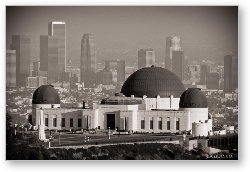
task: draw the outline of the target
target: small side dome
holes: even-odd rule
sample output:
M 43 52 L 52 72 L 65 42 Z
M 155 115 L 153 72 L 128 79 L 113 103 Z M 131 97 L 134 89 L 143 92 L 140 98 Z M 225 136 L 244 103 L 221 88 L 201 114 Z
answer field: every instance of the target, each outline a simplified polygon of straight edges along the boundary
M 32 104 L 60 104 L 60 98 L 58 93 L 54 88 L 52 85 L 43 85 L 38 88 L 37 88 L 33 94 Z
M 179 107 L 182 108 L 208 108 L 207 99 L 205 95 L 201 90 L 202 89 L 196 88 L 189 88 L 185 91 L 184 91 L 180 98 Z

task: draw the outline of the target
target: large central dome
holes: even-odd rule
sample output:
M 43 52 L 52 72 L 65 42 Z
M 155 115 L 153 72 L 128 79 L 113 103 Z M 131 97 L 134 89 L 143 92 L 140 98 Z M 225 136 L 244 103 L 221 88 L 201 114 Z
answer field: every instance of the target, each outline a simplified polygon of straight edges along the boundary
M 145 95 L 150 98 L 154 98 L 159 95 L 161 97 L 168 97 L 172 95 L 175 97 L 180 97 L 181 95 L 185 90 L 184 86 L 180 80 L 175 74 L 164 68 L 151 66 L 153 67 L 148 67 L 138 70 L 131 75 L 129 77 L 125 82 L 123 86 L 122 85 L 121 93 L 128 97 L 132 95 L 136 97 L 142 97 Z

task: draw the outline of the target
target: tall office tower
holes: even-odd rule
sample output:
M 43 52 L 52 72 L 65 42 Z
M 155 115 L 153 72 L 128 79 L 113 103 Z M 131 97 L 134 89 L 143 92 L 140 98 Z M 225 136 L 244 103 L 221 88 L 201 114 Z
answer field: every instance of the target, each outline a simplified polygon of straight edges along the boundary
M 84 82 L 84 86 L 87 87 L 91 86 L 91 85 L 96 83 L 96 52 L 95 35 L 93 34 L 84 34 L 81 41 L 81 57 L 80 62 L 81 60 L 80 72 L 81 78 L 81 82 Z
M 214 73 L 207 73 L 206 79 L 206 83 L 207 89 L 214 89 L 218 90 L 219 88 L 219 74 L 217 73 L 212 72 Z
M 16 50 L 7 50 L 6 53 L 6 86 L 9 87 L 16 87 Z
M 63 82 L 63 77 L 66 71 L 66 26 L 65 22 L 61 21 L 53 21 L 49 23 L 48 28 L 48 35 L 41 35 L 40 38 L 40 70 L 43 71 L 47 71 L 48 79 L 48 83 L 51 83 L 59 81 Z
M 227 55 L 225 56 L 224 57 L 224 92 L 226 93 L 230 93 L 234 91 L 238 88 L 238 59 L 232 55 Z
M 121 61 L 117 61 L 117 81 L 118 83 L 122 83 L 123 84 L 125 80 L 125 61 L 123 60 L 119 60 Z
M 182 51 L 172 51 L 172 70 L 180 79 L 182 82 L 184 79 L 184 71 L 185 67 L 184 52 Z
M 144 68 L 145 67 L 149 67 L 153 65 L 155 65 L 155 51 L 152 49 L 140 49 L 138 52 L 138 69 Z
M 52 36 L 57 39 L 58 55 L 58 63 L 59 73 L 62 75 L 65 71 L 66 73 L 66 23 L 63 21 L 52 21 L 51 23 L 50 21 L 48 28 L 49 36 Z
M 189 70 L 188 69 L 188 56 L 184 56 L 184 80 L 186 80 L 187 81 L 189 76 L 188 75 Z
M 47 71 L 47 79 L 49 84 L 54 83 L 58 81 L 60 81 L 60 69 L 58 61 L 59 61 L 58 46 L 58 40 L 56 37 L 45 35 L 41 35 L 40 38 L 40 70 L 43 71 Z
M 29 36 L 25 35 L 13 35 L 12 38 L 11 50 L 16 50 L 16 85 L 19 87 L 25 87 L 26 85 L 26 76 L 27 78 L 30 74 L 30 65 L 31 51 L 31 40 Z
M 204 64 L 203 64 L 201 65 L 200 66 L 200 84 L 202 85 L 206 85 L 206 78 L 208 71 L 208 66 Z
M 181 38 L 178 36 L 170 36 L 172 37 L 167 37 L 166 39 L 166 43 L 165 58 L 165 68 L 171 71 L 172 71 L 172 51 L 180 51 L 181 49 L 181 45 L 180 47 L 181 42 Z
M 233 76 L 233 81 L 232 79 L 233 83 L 233 87 L 235 89 L 233 90 L 238 89 L 238 58 L 237 57 L 233 57 L 232 61 L 233 59 L 233 68 L 232 72 Z

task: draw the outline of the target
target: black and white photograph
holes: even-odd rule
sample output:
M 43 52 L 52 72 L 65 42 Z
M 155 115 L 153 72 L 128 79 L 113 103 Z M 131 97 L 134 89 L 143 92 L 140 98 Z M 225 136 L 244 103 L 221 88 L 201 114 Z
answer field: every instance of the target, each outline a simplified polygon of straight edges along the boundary
M 145 160 L 238 160 L 239 144 L 238 138 L 239 130 L 239 85 L 238 18 L 238 6 L 233 5 L 229 6 L 142 6 L 30 6 L 6 5 L 6 38 L 5 62 L 6 82 L 6 110 L 4 114 L 6 118 L 6 160 Z

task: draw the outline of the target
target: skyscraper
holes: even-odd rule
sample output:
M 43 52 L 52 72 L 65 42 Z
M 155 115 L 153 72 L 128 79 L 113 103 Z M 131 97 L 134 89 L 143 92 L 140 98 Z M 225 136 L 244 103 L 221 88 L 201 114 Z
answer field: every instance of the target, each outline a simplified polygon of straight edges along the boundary
M 12 39 L 11 49 L 16 50 L 16 85 L 20 87 L 25 87 L 26 85 L 26 76 L 27 78 L 30 74 L 30 62 L 31 54 L 30 50 L 31 42 L 30 37 L 26 35 L 14 35 L 13 34 Z
M 59 73 L 64 73 L 66 70 L 66 23 L 63 21 L 53 21 L 49 23 L 49 29 L 48 27 L 49 36 L 52 36 L 57 39 L 58 55 L 58 61 Z
M 152 49 L 140 49 L 138 52 L 138 69 L 144 68 L 145 67 L 149 67 L 153 65 L 155 65 L 155 51 Z
M 60 80 L 60 73 L 58 47 L 58 42 L 57 38 L 51 36 L 45 35 L 41 35 L 40 38 L 40 70 L 43 71 L 47 71 L 47 75 L 48 83 L 51 83 L 49 84 L 56 82 Z
M 181 51 L 172 51 L 172 71 L 178 76 L 181 81 L 185 80 L 184 79 L 185 63 L 184 56 L 184 52 L 180 50 Z
M 118 82 L 123 84 L 125 80 L 125 61 L 123 60 L 119 60 L 121 61 L 117 61 L 117 82 Z
M 202 64 L 200 67 L 200 83 L 201 85 L 205 85 L 206 83 L 206 78 L 207 74 L 209 71 L 208 70 L 208 66 L 206 64 Z
M 226 93 L 230 93 L 234 91 L 238 88 L 238 59 L 232 55 L 227 55 L 225 56 L 224 57 L 224 92 Z
M 7 50 L 6 53 L 6 86 L 9 87 L 16 87 L 16 50 Z
M 66 69 L 66 23 L 62 21 L 53 21 L 49 23 L 48 28 L 48 35 L 41 35 L 40 38 L 40 60 L 41 64 L 40 69 L 42 71 L 47 71 L 48 73 L 48 83 L 51 83 L 59 81 L 63 81 L 63 76 L 65 75 Z
M 171 71 L 172 71 L 172 51 L 180 51 L 181 49 L 181 45 L 180 47 L 181 42 L 181 38 L 178 36 L 171 36 L 166 38 L 166 45 L 165 49 L 166 47 L 165 54 L 165 68 Z
M 80 60 L 81 64 L 80 68 L 81 82 L 84 82 L 84 86 L 86 87 L 90 87 L 89 86 L 96 83 L 96 52 L 95 35 L 93 34 L 84 34 L 81 41 L 81 58 Z

